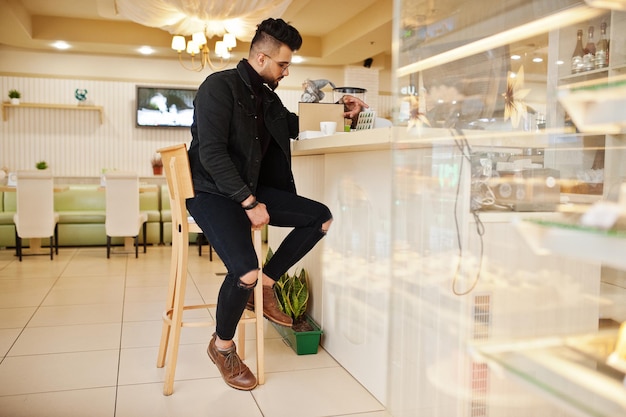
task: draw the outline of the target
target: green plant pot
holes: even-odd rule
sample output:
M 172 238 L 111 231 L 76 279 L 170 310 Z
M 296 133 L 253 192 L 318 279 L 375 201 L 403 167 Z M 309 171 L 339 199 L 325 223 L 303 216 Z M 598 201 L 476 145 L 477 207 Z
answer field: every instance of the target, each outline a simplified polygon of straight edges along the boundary
M 318 324 L 314 322 L 311 318 L 307 316 L 306 319 L 315 330 L 303 332 L 296 332 L 290 328 L 278 325 L 272 323 L 285 342 L 287 344 L 293 349 L 295 353 L 299 355 L 316 354 L 320 343 L 321 336 L 323 332 L 320 328 Z

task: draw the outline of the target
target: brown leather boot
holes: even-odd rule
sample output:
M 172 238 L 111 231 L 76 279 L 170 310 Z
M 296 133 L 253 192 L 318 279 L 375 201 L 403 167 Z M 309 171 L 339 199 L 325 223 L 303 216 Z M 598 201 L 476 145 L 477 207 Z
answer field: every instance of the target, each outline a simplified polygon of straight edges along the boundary
M 216 346 L 216 336 L 215 332 L 208 346 L 207 351 L 210 358 L 216 365 L 226 383 L 231 387 L 242 390 L 251 390 L 257 386 L 257 381 L 255 376 L 241 360 L 236 352 L 236 348 L 234 344 L 225 351 L 219 350 Z
M 293 323 L 292 318 L 281 311 L 272 286 L 267 286 L 263 285 L 263 316 L 273 323 L 287 327 L 292 327 Z M 255 311 L 254 292 L 253 290 L 246 305 L 246 309 L 253 311 Z

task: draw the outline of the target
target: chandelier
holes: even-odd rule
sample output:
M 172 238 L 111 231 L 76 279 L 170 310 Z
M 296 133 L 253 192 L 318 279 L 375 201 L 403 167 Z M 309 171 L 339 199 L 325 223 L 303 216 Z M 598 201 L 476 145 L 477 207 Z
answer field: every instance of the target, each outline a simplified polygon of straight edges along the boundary
M 158 28 L 173 35 L 171 47 L 178 52 L 180 64 L 188 70 L 201 71 L 208 66 L 214 70 L 225 68 L 230 61 L 230 50 L 236 46 L 236 39 L 253 39 L 258 23 L 265 17 L 282 15 L 293 0 L 242 0 L 236 1 L 210 0 L 113 0 L 116 12 L 119 16 L 148 27 Z M 217 42 L 214 50 L 210 51 L 206 41 L 215 36 L 223 36 L 223 41 Z M 183 52 L 187 53 L 190 57 L 183 57 Z M 210 58 L 213 52 L 214 61 Z
M 225 33 L 222 40 L 215 42 L 214 54 L 220 59 L 218 65 L 211 60 L 210 50 L 208 46 L 208 38 L 205 32 L 195 32 L 187 42 L 185 37 L 181 35 L 174 35 L 172 39 L 171 48 L 178 52 L 179 60 L 182 67 L 188 70 L 200 72 L 207 66 L 214 70 L 224 69 L 230 61 L 232 48 L 236 47 L 236 36 L 230 33 Z M 183 50 L 190 56 L 190 61 L 187 65 L 183 58 Z

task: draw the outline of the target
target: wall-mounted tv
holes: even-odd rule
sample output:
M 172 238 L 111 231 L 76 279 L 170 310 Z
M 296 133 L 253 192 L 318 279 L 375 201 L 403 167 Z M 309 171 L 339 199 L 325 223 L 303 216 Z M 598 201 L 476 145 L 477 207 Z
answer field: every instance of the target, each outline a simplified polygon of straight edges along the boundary
M 193 102 L 197 89 L 170 88 L 143 86 L 137 86 L 136 103 L 136 125 L 139 127 L 187 127 L 191 126 L 193 119 Z

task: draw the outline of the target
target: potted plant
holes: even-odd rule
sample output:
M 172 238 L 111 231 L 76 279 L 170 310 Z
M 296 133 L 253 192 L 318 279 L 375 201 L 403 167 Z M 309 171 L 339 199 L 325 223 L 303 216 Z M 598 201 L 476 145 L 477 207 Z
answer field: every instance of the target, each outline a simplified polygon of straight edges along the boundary
M 48 164 L 43 160 L 36 163 L 36 168 L 40 170 L 44 170 L 48 168 Z
M 156 175 L 162 175 L 163 163 L 161 158 L 159 154 L 155 154 L 152 158 L 151 160 L 151 164 L 153 169 L 153 174 Z
M 317 353 L 322 333 L 323 333 L 319 326 L 306 313 L 309 297 L 308 275 L 305 269 L 301 269 L 300 272 L 292 275 L 286 273 L 277 280 L 274 289 L 280 309 L 286 314 L 292 317 L 294 325 L 290 328 L 278 325 L 273 325 L 284 340 L 298 355 L 313 354 Z M 271 258 L 273 253 L 270 248 L 267 259 Z
M 21 95 L 21 93 L 17 90 L 13 89 L 11 90 L 10 90 L 8 95 L 10 99 L 10 103 L 16 105 L 18 105 L 20 101 Z

